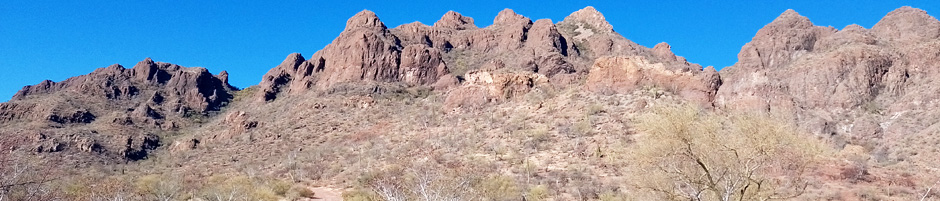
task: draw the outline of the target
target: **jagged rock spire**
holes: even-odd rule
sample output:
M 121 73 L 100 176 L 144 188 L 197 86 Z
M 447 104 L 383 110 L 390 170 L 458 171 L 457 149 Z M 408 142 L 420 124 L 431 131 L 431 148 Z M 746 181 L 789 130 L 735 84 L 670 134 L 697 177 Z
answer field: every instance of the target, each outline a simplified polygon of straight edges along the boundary
M 473 29 L 477 28 L 474 22 L 473 18 L 464 16 L 454 11 L 449 11 L 441 17 L 441 19 L 434 23 L 433 27 L 447 28 L 461 30 L 469 29 Z
M 347 20 L 347 22 L 345 30 L 350 30 L 356 28 L 377 28 L 386 29 L 386 27 L 377 16 L 374 12 L 367 10 L 363 10 Z
M 524 16 L 518 14 L 513 11 L 512 9 L 507 8 L 498 13 L 499 14 L 495 17 L 493 25 L 503 25 L 522 24 L 531 23 L 531 19 L 528 18 Z
M 799 28 L 812 27 L 813 23 L 806 17 L 801 15 L 792 9 L 789 9 L 784 12 L 778 16 L 778 17 L 765 27 L 774 26 L 779 26 L 795 28 Z
M 600 31 L 613 32 L 613 26 L 607 22 L 603 14 L 598 11 L 592 6 L 588 6 L 584 8 L 572 13 L 563 20 L 569 22 L 581 22 L 591 26 Z

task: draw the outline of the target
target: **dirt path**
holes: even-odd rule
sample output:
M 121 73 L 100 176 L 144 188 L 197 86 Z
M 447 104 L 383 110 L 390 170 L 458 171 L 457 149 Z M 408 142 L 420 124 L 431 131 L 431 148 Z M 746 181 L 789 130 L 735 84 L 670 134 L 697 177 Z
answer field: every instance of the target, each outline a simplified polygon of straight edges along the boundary
M 343 189 L 324 187 L 311 187 L 310 190 L 311 190 L 315 193 L 314 195 L 315 199 L 314 197 L 312 200 L 335 201 L 341 201 L 343 200 L 342 195 Z

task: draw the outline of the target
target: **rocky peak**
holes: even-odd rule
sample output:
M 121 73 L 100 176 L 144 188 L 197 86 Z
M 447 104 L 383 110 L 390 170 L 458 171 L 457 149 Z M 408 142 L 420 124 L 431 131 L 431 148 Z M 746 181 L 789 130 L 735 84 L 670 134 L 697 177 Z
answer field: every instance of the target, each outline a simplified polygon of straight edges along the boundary
M 842 32 L 862 32 L 868 30 L 863 27 L 857 24 L 852 24 L 848 25 L 839 31 Z
M 216 74 L 216 78 L 220 80 L 223 83 L 228 83 L 229 72 L 222 70 L 217 76 Z
M 607 22 L 603 14 L 598 11 L 592 6 L 587 6 L 587 7 L 572 13 L 563 20 L 567 22 L 574 23 L 580 22 L 589 25 L 598 31 L 605 32 L 613 32 L 613 26 Z
M 351 30 L 357 28 L 382 29 L 386 29 L 386 26 L 380 20 L 374 12 L 367 10 L 363 10 L 358 13 L 349 19 L 348 18 L 345 30 Z
M 770 27 L 793 28 L 803 28 L 812 27 L 813 23 L 806 17 L 801 15 L 792 9 L 788 9 L 780 15 L 770 23 L 763 28 L 766 29 Z
M 899 40 L 907 40 L 917 41 L 925 39 L 934 39 L 940 36 L 940 21 L 933 17 L 928 15 L 926 11 L 908 6 L 904 6 L 889 13 L 873 26 L 872 30 L 880 36 L 887 37 Z
M 676 55 L 671 51 L 671 47 L 668 43 L 664 42 L 661 42 L 654 46 L 652 50 L 655 55 L 659 57 L 664 59 L 671 60 L 676 59 Z
M 140 67 L 151 66 L 155 64 L 155 62 L 149 57 L 148 57 L 143 60 L 139 62 L 135 65 L 135 68 Z
M 282 68 L 294 70 L 296 71 L 297 67 L 301 65 L 306 59 L 299 53 L 291 53 L 279 66 L 278 64 L 278 68 Z
M 39 84 L 25 87 L 10 101 L 14 104 L 27 105 L 39 105 L 33 108 L 13 108 L 9 110 L 0 109 L 0 114 L 17 114 L 15 119 L 38 121 L 49 120 L 53 123 L 72 122 L 90 123 L 94 120 L 71 121 L 61 118 L 75 116 L 83 117 L 88 116 L 99 116 L 108 120 L 105 122 L 117 122 L 121 125 L 130 125 L 147 128 L 172 128 L 174 123 L 163 121 L 166 116 L 181 118 L 186 115 L 206 115 L 211 111 L 217 111 L 229 101 L 234 90 L 227 82 L 227 71 L 215 76 L 209 73 L 207 69 L 199 67 L 189 68 L 167 63 L 155 62 L 147 58 L 128 71 L 118 64 L 98 69 L 91 73 L 70 78 L 60 82 L 43 81 Z M 144 108 L 145 110 L 134 113 L 134 108 Z M 75 111 L 82 111 L 80 115 L 76 115 Z
M 528 46 L 538 53 L 560 52 L 563 55 L 567 55 L 566 49 L 568 48 L 561 34 L 551 20 L 547 19 L 538 19 L 532 26 L 527 35 L 527 46 Z
M 475 29 L 477 28 L 474 22 L 473 18 L 464 16 L 454 11 L 448 11 L 445 15 L 433 25 L 435 27 L 454 29 L 458 30 Z
M 744 46 L 739 54 L 739 60 L 737 66 L 748 68 L 773 68 L 780 67 L 789 63 L 793 59 L 793 55 L 808 52 L 814 50 L 818 39 L 823 38 L 828 35 L 836 32 L 835 28 L 814 26 L 812 22 L 807 18 L 792 10 L 787 10 L 771 22 L 759 30 L 749 43 Z
M 495 17 L 493 25 L 501 26 L 502 25 L 509 25 L 530 24 L 531 20 L 528 18 L 518 14 L 511 9 L 507 8 L 498 13 L 499 14 Z

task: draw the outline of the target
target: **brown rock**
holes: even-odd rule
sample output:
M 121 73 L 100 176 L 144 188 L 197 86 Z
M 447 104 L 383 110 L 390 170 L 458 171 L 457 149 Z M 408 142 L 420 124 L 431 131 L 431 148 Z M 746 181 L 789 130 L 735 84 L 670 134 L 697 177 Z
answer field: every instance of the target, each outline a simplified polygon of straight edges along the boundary
M 400 73 L 400 80 L 407 83 L 421 85 L 427 85 L 434 84 L 441 77 L 449 73 L 446 65 L 442 59 L 441 51 L 422 45 L 410 45 L 405 47 L 401 54 Z
M 347 22 L 345 30 L 347 31 L 357 29 L 368 29 L 383 30 L 387 28 L 380 20 L 374 12 L 368 10 L 364 10 L 354 15 L 354 16 L 347 20 Z
M 431 85 L 437 83 L 439 78 L 449 76 L 447 66 L 443 60 L 441 50 L 430 47 L 436 43 L 412 43 L 406 46 L 401 46 L 400 40 L 385 27 L 371 11 L 363 11 L 356 15 L 348 21 L 346 30 L 330 44 L 322 50 L 313 55 L 311 60 L 306 60 L 297 53 L 291 55 L 280 65 L 269 71 L 264 77 L 260 85 L 261 91 L 259 96 L 264 100 L 274 100 L 282 91 L 301 92 L 311 89 L 326 90 L 346 83 L 369 82 L 403 82 L 416 85 Z M 409 36 L 426 39 L 434 28 L 419 24 L 413 24 L 399 28 L 408 30 Z
M 444 105 L 446 111 L 458 110 L 462 108 L 469 109 L 480 107 L 491 102 L 497 102 L 509 99 L 526 94 L 533 88 L 537 86 L 548 84 L 548 78 L 540 74 L 525 72 L 515 72 L 497 71 L 488 69 L 471 71 L 467 73 L 464 81 L 461 86 L 448 92 Z
M 571 22 L 577 22 L 584 23 L 591 29 L 598 31 L 598 33 L 608 33 L 613 32 L 613 28 L 602 14 L 593 7 L 592 6 L 588 6 L 571 14 L 564 19 L 564 21 Z
M 516 13 L 510 9 L 505 9 L 498 14 L 494 20 L 494 29 L 496 32 L 495 37 L 497 42 L 496 51 L 503 52 L 511 50 L 515 50 L 521 48 L 526 39 L 525 35 L 526 33 L 532 25 L 532 21 L 528 18 Z
M 506 8 L 497 14 L 497 16 L 495 17 L 493 25 L 500 26 L 513 26 L 515 27 L 528 25 L 532 23 L 530 19 L 524 16 L 515 13 L 512 9 Z
M 710 106 L 721 83 L 718 73 L 712 68 L 708 68 L 703 71 L 685 71 L 681 69 L 670 69 L 662 63 L 651 63 L 647 58 L 633 56 L 635 57 L 603 57 L 597 59 L 588 76 L 585 86 L 589 91 L 608 93 L 631 93 L 636 90 L 651 87 L 655 87 L 670 91 L 690 101 L 706 106 Z
M 315 65 L 322 66 L 322 62 L 320 63 L 312 64 L 305 59 L 300 53 L 292 53 L 279 65 L 271 70 L 263 76 L 262 81 L 259 85 L 261 96 L 265 101 L 272 100 L 282 91 L 286 91 L 285 88 L 290 89 L 291 87 L 298 88 L 293 91 L 302 91 L 311 87 L 312 87 L 315 77 L 313 77 L 314 73 L 320 71 Z
M 676 55 L 671 51 L 671 47 L 668 43 L 664 42 L 663 42 L 656 44 L 652 50 L 653 54 L 660 58 L 667 60 L 677 60 Z
M 527 47 L 533 50 L 533 54 L 542 54 L 556 52 L 566 56 L 567 54 L 567 46 L 566 41 L 550 19 L 540 19 L 533 24 L 527 34 L 526 48 Z
M 473 27 L 473 19 L 452 11 L 447 13 L 432 27 L 416 22 L 402 25 L 390 30 L 385 27 L 372 12 L 361 12 L 348 21 L 346 29 L 330 45 L 313 55 L 311 61 L 305 61 L 299 55 L 293 55 L 280 65 L 266 74 L 261 84 L 261 97 L 265 100 L 272 100 L 285 91 L 297 92 L 312 89 L 327 91 L 336 86 L 350 86 L 346 83 L 401 82 L 405 84 L 429 86 L 439 90 L 459 85 L 457 77 L 448 74 L 451 68 L 458 68 L 460 72 L 471 72 L 478 69 L 497 68 L 512 72 L 538 73 L 548 77 L 558 77 L 559 83 L 575 83 L 586 73 L 596 57 L 610 55 L 643 56 L 655 63 L 663 63 L 667 68 L 685 71 L 702 71 L 701 67 L 673 54 L 665 43 L 655 49 L 646 48 L 627 40 L 615 32 L 601 14 L 590 6 L 571 15 L 557 25 L 546 19 L 534 21 L 509 9 L 502 10 L 494 19 L 493 25 L 483 28 Z M 572 36 L 579 43 L 591 48 L 585 56 L 572 42 Z M 485 72 L 496 72 L 490 69 Z
M 120 151 L 125 160 L 134 161 L 146 159 L 152 151 L 161 145 L 161 140 L 159 136 L 152 134 L 141 134 L 139 135 L 123 137 L 117 142 L 127 142 Z
M 881 37 L 893 40 L 915 42 L 920 41 L 937 39 L 940 35 L 940 22 L 935 18 L 927 14 L 925 10 L 904 6 L 889 13 L 872 27 L 872 32 Z
M 794 56 L 807 52 L 813 51 L 817 40 L 835 32 L 833 28 L 819 27 L 815 26 L 805 17 L 792 10 L 787 10 L 769 24 L 762 28 L 758 32 L 751 42 L 745 45 L 738 56 L 739 60 L 736 66 L 741 66 L 741 68 L 776 68 L 788 64 Z
M 229 127 L 228 131 L 230 136 L 240 134 L 259 126 L 259 122 L 250 120 L 249 115 L 243 111 L 231 112 L 222 122 Z
M 936 101 L 940 96 L 940 84 L 933 78 L 940 75 L 940 71 L 934 66 L 940 66 L 940 41 L 937 37 L 939 21 L 918 9 L 903 7 L 891 12 L 870 30 L 853 24 L 837 32 L 831 28 L 814 26 L 805 18 L 789 10 L 759 31 L 752 41 L 742 48 L 738 63 L 721 71 L 724 83 L 719 90 L 715 104 L 727 109 L 760 110 L 791 115 L 803 130 L 827 137 L 834 145 L 840 147 L 848 144 L 863 145 L 869 150 L 880 150 L 875 160 L 883 162 L 907 156 L 902 154 L 890 156 L 884 153 L 901 144 L 898 139 L 926 138 L 937 130 L 930 128 L 935 124 L 933 120 L 926 120 L 940 115 L 931 108 L 940 106 Z
M 449 11 L 443 16 L 442 16 L 440 20 L 434 23 L 434 27 L 459 30 L 474 29 L 478 28 L 474 23 L 473 18 L 466 17 L 454 11 Z
M 76 111 L 71 107 L 84 107 L 78 103 L 109 103 L 121 105 L 129 104 L 128 108 L 132 108 L 139 104 L 148 103 L 155 104 L 152 109 L 161 111 L 158 113 L 175 113 L 180 114 L 193 113 L 200 114 L 219 109 L 227 103 L 231 97 L 231 92 L 235 89 L 221 79 L 228 76 L 214 76 L 205 69 L 197 67 L 189 68 L 167 63 L 155 62 L 148 58 L 138 63 L 133 69 L 125 69 L 119 65 L 114 65 L 104 68 L 100 68 L 89 74 L 70 78 L 61 82 L 44 81 L 37 85 L 25 87 L 14 96 L 8 109 L 14 110 L 0 111 L 0 115 L 6 113 L 8 117 L 34 117 L 42 116 L 53 122 L 89 123 L 93 119 L 94 114 L 104 114 L 117 109 L 112 106 L 101 108 L 78 108 L 84 112 L 70 113 Z M 25 110 L 17 105 L 40 100 L 53 94 L 57 96 L 72 97 L 68 99 L 52 99 L 42 100 L 44 106 L 31 108 L 36 110 Z M 138 96 L 144 92 L 153 96 Z M 31 115 L 22 113 L 32 113 L 45 115 Z
M 616 33 L 603 15 L 592 7 L 587 7 L 571 14 L 562 21 L 556 24 L 560 33 L 570 46 L 568 51 L 568 55 L 572 55 L 588 59 L 580 66 L 576 65 L 574 70 L 586 73 L 595 59 L 606 56 L 639 56 L 648 58 L 653 62 L 660 62 L 670 66 L 682 66 L 689 70 L 700 70 L 702 67 L 696 64 L 691 64 L 678 57 L 672 57 L 660 58 L 652 49 L 642 46 L 631 41 Z M 662 53 L 667 46 L 661 46 L 659 52 Z

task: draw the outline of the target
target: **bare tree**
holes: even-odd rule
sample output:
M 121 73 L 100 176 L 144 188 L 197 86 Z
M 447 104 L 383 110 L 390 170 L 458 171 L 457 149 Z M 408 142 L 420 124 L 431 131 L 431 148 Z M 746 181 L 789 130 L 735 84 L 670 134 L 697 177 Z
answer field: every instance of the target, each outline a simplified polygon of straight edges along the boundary
M 936 187 L 939 183 L 940 185 L 940 180 L 939 180 L 928 186 L 924 194 L 922 195 L 920 200 L 922 201 L 927 200 L 928 196 L 929 198 L 934 187 Z M 928 166 L 929 170 L 934 171 L 938 170 L 938 169 L 930 167 L 929 168 Z
M 676 107 L 655 109 L 652 113 L 640 117 L 638 127 L 642 132 L 637 142 L 633 169 L 638 173 L 635 185 L 664 198 L 678 200 L 761 200 L 791 198 L 802 194 L 807 185 L 804 179 L 807 167 L 821 146 L 807 137 L 800 136 L 792 126 L 783 122 L 787 122 L 762 114 L 737 114 L 723 115 L 704 111 L 691 106 Z
M 405 200 L 442 201 L 451 201 L 476 200 L 477 193 L 473 187 L 473 183 L 474 179 L 467 173 L 456 172 L 436 164 L 425 162 L 419 162 L 406 169 L 393 169 L 382 172 L 376 175 L 370 182 L 370 187 L 372 191 L 384 200 L 392 201 Z
M 54 192 L 49 183 L 54 180 L 51 173 L 44 173 L 41 171 L 42 165 L 39 160 L 32 160 L 24 153 L 13 151 L 7 153 L 0 153 L 0 201 L 11 200 L 46 200 L 55 199 Z

